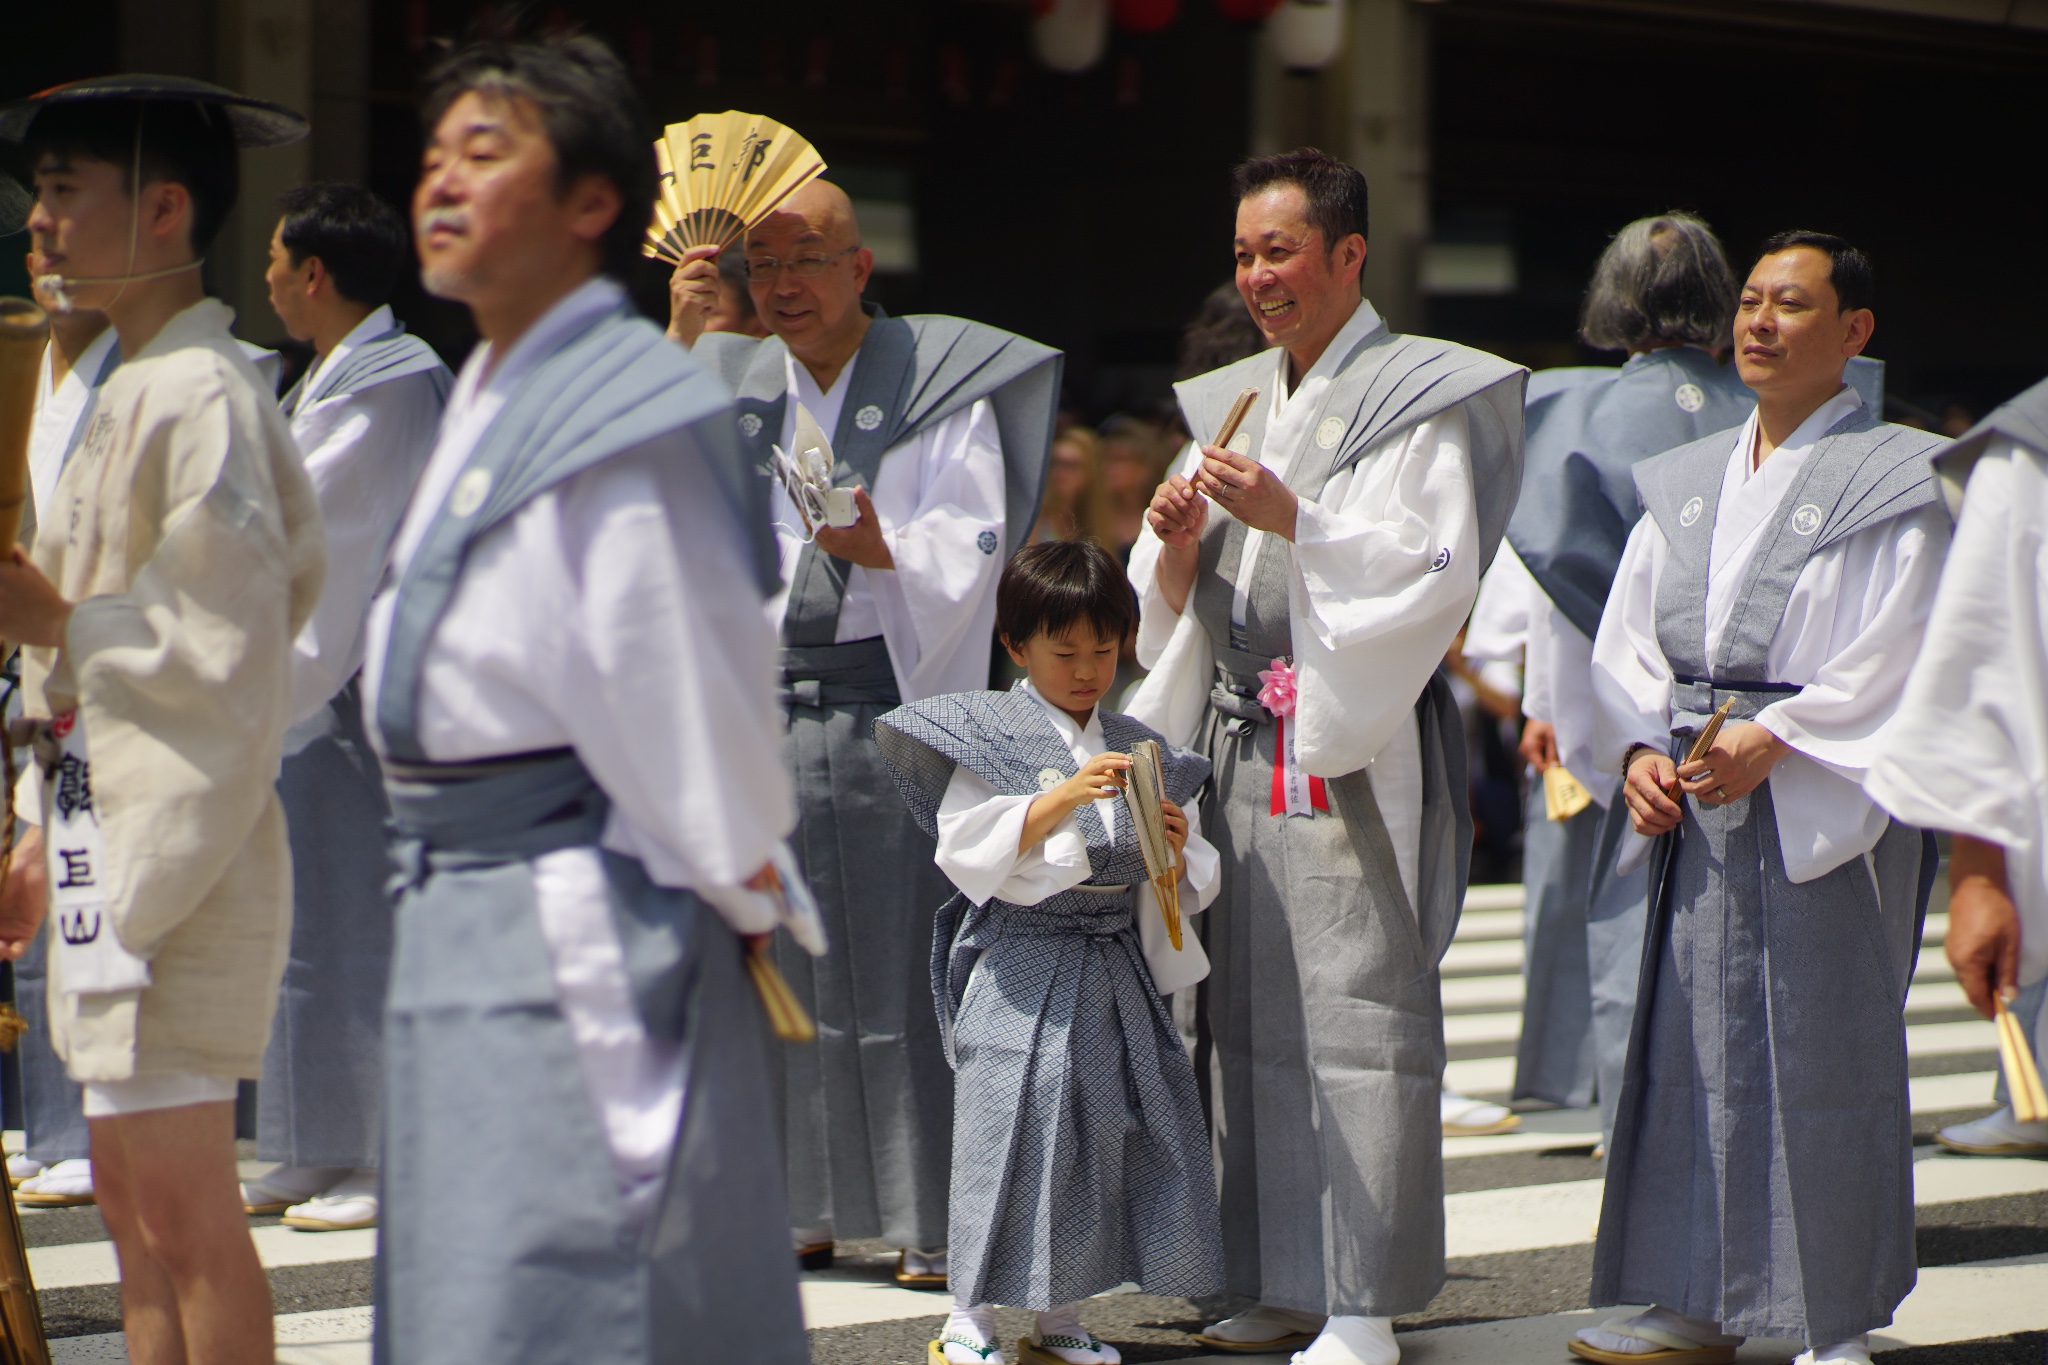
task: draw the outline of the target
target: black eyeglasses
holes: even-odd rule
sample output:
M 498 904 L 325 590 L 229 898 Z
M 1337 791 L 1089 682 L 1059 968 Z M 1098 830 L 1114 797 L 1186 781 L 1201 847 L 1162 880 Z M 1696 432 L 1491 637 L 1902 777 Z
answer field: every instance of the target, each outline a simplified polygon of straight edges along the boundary
M 828 255 L 808 255 L 785 260 L 769 257 L 749 257 L 745 263 L 746 276 L 752 281 L 770 280 L 786 270 L 800 279 L 817 278 L 833 261 L 862 249 L 859 243 Z

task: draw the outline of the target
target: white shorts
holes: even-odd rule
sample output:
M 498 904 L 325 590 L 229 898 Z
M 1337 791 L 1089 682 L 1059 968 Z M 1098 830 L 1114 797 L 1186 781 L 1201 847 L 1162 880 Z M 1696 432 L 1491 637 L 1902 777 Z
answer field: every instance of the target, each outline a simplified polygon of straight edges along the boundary
M 189 1073 L 161 1073 L 123 1080 L 83 1083 L 83 1111 L 87 1118 L 108 1117 L 235 1100 L 239 1083 L 235 1079 Z

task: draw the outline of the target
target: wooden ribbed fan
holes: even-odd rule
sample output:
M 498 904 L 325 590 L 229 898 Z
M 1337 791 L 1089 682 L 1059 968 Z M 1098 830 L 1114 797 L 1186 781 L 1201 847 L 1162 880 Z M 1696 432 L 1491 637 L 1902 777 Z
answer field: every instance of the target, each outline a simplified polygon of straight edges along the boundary
M 728 246 L 769 214 L 796 190 L 823 172 L 826 166 L 808 142 L 790 128 L 764 116 L 731 110 L 669 125 L 654 146 L 660 173 L 660 192 L 644 253 L 676 265 L 692 246 Z

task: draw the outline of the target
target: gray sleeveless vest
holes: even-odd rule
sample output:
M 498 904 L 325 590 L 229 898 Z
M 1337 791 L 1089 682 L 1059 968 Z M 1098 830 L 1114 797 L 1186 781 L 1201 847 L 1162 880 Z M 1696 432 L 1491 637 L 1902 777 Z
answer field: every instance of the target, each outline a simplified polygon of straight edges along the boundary
M 1963 436 L 1935 451 L 1933 458 L 1942 493 L 1953 516 L 1959 514 L 1969 474 L 1994 437 L 2006 438 L 2043 456 L 2048 456 L 2048 380 L 2043 380 L 1999 407 Z
M 1928 506 L 1937 495 L 1927 455 L 1942 443 L 1920 431 L 1884 423 L 1861 407 L 1830 429 L 1810 453 L 1768 525 L 1739 592 L 1716 659 L 1705 656 L 1705 612 L 1710 551 L 1720 492 L 1735 433 L 1719 433 L 1636 465 L 1635 478 L 1641 501 L 1669 542 L 1669 559 L 1660 580 L 1657 599 L 1658 639 L 1673 672 L 1672 727 L 1697 727 L 1732 695 L 1734 718 L 1750 719 L 1777 697 L 1801 689 L 1768 677 L 1767 654 L 1801 570 L 1810 557 L 1858 532 Z
M 884 453 L 982 398 L 990 399 L 1004 456 L 1007 540 L 1006 555 L 1023 545 L 1041 499 L 1060 388 L 1062 353 L 990 326 L 941 315 L 890 318 L 878 305 L 866 304 L 871 319 L 832 440 L 836 481 L 873 488 Z M 780 440 L 787 400 L 786 347 L 777 337 L 761 340 L 714 332 L 701 337 L 693 352 L 736 392 L 740 444 L 750 465 L 766 477 L 772 445 Z M 792 646 L 832 646 L 850 564 L 807 545 L 797 563 L 783 625 L 783 643 Z
M 728 400 L 719 382 L 647 321 L 623 305 L 597 319 L 546 359 L 498 415 L 469 456 L 459 483 L 481 476 L 485 491 L 479 503 L 461 511 L 452 496 L 437 512 L 400 580 L 376 715 L 386 754 L 400 763 L 427 763 L 417 732 L 418 697 L 427 646 L 455 592 L 470 545 L 537 496 L 586 470 L 660 436 L 690 428 L 705 452 L 714 482 L 705 495 L 722 497 L 753 538 L 761 587 L 773 581 L 774 549 L 766 521 L 764 492 L 753 496 L 727 424 L 709 419 L 727 410 Z
M 1478 504 L 1483 572 L 1498 546 L 1519 493 L 1523 434 L 1519 416 L 1526 371 L 1494 356 L 1435 339 L 1391 334 L 1383 323 L 1360 342 L 1340 367 L 1306 429 L 1313 434 L 1331 417 L 1344 423 L 1344 434 L 1326 451 L 1312 436 L 1294 456 L 1285 481 L 1301 498 L 1317 499 L 1332 476 L 1355 463 L 1378 442 L 1464 403 L 1468 415 L 1475 494 Z M 1213 506 L 1202 540 L 1194 608 L 1229 672 L 1256 672 L 1273 658 L 1293 653 L 1286 554 L 1261 554 L 1249 587 L 1245 630 L 1233 639 L 1231 608 L 1243 554 L 1246 526 Z M 1264 352 L 1175 386 L 1190 428 L 1203 440 L 1213 435 L 1243 388 L 1266 389 L 1273 383 L 1275 356 Z M 1256 458 L 1276 462 L 1282 453 L 1262 451 L 1271 395 L 1262 394 L 1242 429 Z
M 280 402 L 286 418 L 293 418 L 305 406 L 337 395 L 361 392 L 414 374 L 431 374 L 437 397 L 445 401 L 453 380 L 437 354 L 425 342 L 407 333 L 402 323 L 359 344 L 338 364 L 319 374 L 316 384 L 309 388 L 304 374 Z

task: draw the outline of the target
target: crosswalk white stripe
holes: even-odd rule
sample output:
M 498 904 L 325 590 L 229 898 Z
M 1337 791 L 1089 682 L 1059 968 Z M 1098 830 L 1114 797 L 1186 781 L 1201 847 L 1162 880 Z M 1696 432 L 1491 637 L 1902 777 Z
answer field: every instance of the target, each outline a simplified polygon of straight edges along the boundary
M 373 1310 L 367 1307 L 278 1315 L 274 1320 L 278 1346 L 277 1365 L 369 1365 Z M 127 1360 L 124 1339 L 120 1333 L 59 1338 L 51 1342 L 51 1365 L 96 1365 Z
M 309 1234 L 280 1226 L 266 1226 L 251 1229 L 259 1258 L 266 1269 L 365 1260 L 374 1257 L 376 1235 L 373 1229 Z M 111 1241 L 100 1240 L 30 1248 L 29 1258 L 33 1281 L 38 1290 L 45 1290 L 118 1282 L 118 1267 Z

